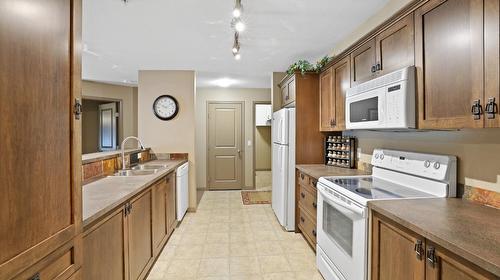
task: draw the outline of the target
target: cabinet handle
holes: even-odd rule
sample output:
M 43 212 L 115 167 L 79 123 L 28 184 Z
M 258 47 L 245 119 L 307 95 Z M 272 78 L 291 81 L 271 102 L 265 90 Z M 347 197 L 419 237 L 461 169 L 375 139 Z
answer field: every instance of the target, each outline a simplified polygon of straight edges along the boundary
M 433 246 L 429 246 L 427 250 L 427 261 L 429 265 L 434 268 L 437 262 L 437 258 L 435 252 L 435 248 Z
M 316 230 L 312 230 L 312 233 L 315 238 L 317 235 Z
M 371 73 L 375 73 L 376 71 L 376 67 L 374 64 L 371 68 Z
M 301 179 L 304 180 L 304 174 L 300 174 Z
M 300 219 L 303 224 L 305 221 L 305 220 L 301 215 Z
M 490 97 L 488 100 L 488 102 L 485 107 L 485 113 L 487 114 L 487 118 L 490 119 L 494 119 L 496 114 L 498 113 L 498 107 L 495 101 L 495 97 Z
M 73 111 L 76 120 L 80 120 L 82 113 L 82 103 L 80 99 L 76 97 Z
M 483 114 L 482 105 L 480 103 L 480 99 L 476 100 L 474 100 L 473 103 L 471 110 L 472 114 L 474 118 L 474 120 L 479 120 L 481 116 L 482 112 Z
M 314 202 L 313 201 L 312 206 L 315 208 L 317 208 L 317 204 Z
M 41 274 L 37 273 L 30 278 L 28 279 L 31 280 L 40 280 L 40 275 Z
M 317 181 L 315 180 L 313 181 L 312 182 L 313 186 L 316 187 L 317 187 Z
M 301 193 L 301 197 L 304 198 L 305 198 L 305 194 L 303 193 Z
M 380 71 L 382 69 L 381 64 L 382 63 L 377 63 L 375 66 L 375 70 L 378 71 Z
M 415 245 L 414 249 L 416 253 L 416 258 L 421 261 L 424 254 L 423 243 L 421 240 L 417 240 L 415 244 Z

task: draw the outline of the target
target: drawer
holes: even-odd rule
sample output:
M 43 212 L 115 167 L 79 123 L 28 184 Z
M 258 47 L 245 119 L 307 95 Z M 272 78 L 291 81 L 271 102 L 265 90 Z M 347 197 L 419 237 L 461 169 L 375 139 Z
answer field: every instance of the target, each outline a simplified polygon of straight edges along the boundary
M 317 196 L 316 192 L 311 192 L 311 188 L 305 186 L 299 185 L 299 203 L 301 207 L 311 215 L 311 217 L 315 219 L 317 215 Z
M 309 215 L 303 208 L 299 206 L 299 227 L 306 238 L 307 239 L 311 242 L 314 248 L 316 244 L 316 220 Z
M 298 183 L 304 185 L 308 185 L 309 183 L 309 176 L 299 171 L 298 173 L 298 177 L 297 179 Z
M 31 279 L 37 276 L 41 279 L 54 279 L 61 280 L 70 278 L 81 266 L 81 236 L 78 237 L 59 248 L 51 254 L 43 259 L 32 267 L 13 278 L 14 279 Z

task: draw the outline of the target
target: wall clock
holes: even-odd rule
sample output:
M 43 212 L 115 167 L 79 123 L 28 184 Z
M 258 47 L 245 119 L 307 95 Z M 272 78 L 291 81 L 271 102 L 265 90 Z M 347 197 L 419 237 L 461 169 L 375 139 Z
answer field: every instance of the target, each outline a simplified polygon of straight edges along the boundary
M 169 95 L 162 95 L 157 98 L 156 99 L 153 104 L 153 111 L 156 117 L 162 120 L 167 121 L 172 119 L 175 118 L 178 113 L 179 109 L 179 106 L 177 101 L 173 96 Z

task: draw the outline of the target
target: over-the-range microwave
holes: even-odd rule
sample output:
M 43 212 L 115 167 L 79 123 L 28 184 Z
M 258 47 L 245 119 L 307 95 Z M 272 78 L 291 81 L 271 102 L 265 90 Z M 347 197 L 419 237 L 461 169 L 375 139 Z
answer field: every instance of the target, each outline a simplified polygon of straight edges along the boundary
M 348 89 L 346 95 L 346 129 L 350 130 L 357 129 L 408 129 L 416 127 L 415 118 L 416 111 L 415 88 L 415 67 L 411 66 L 397 71 L 392 72 Z

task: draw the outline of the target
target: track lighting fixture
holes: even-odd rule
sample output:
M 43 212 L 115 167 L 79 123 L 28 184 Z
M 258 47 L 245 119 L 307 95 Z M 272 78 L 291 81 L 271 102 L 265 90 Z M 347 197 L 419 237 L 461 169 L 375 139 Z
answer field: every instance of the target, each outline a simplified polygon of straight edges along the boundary
M 243 7 L 241 3 L 241 0 L 236 0 L 236 2 L 235 6 L 233 10 L 233 16 L 234 18 L 238 18 L 240 17 L 242 13 Z
M 235 32 L 234 39 L 234 43 L 232 48 L 232 52 L 234 57 L 237 61 L 241 59 L 240 49 L 239 34 L 244 31 L 246 26 L 245 25 L 241 18 L 243 9 L 243 7 L 241 3 L 241 0 L 235 0 L 235 6 L 233 10 L 233 18 L 231 22 L 231 27 L 234 28 Z
M 233 54 L 235 54 L 239 53 L 240 48 L 239 37 L 239 33 L 237 32 L 235 32 L 234 37 L 234 42 L 232 50 Z

